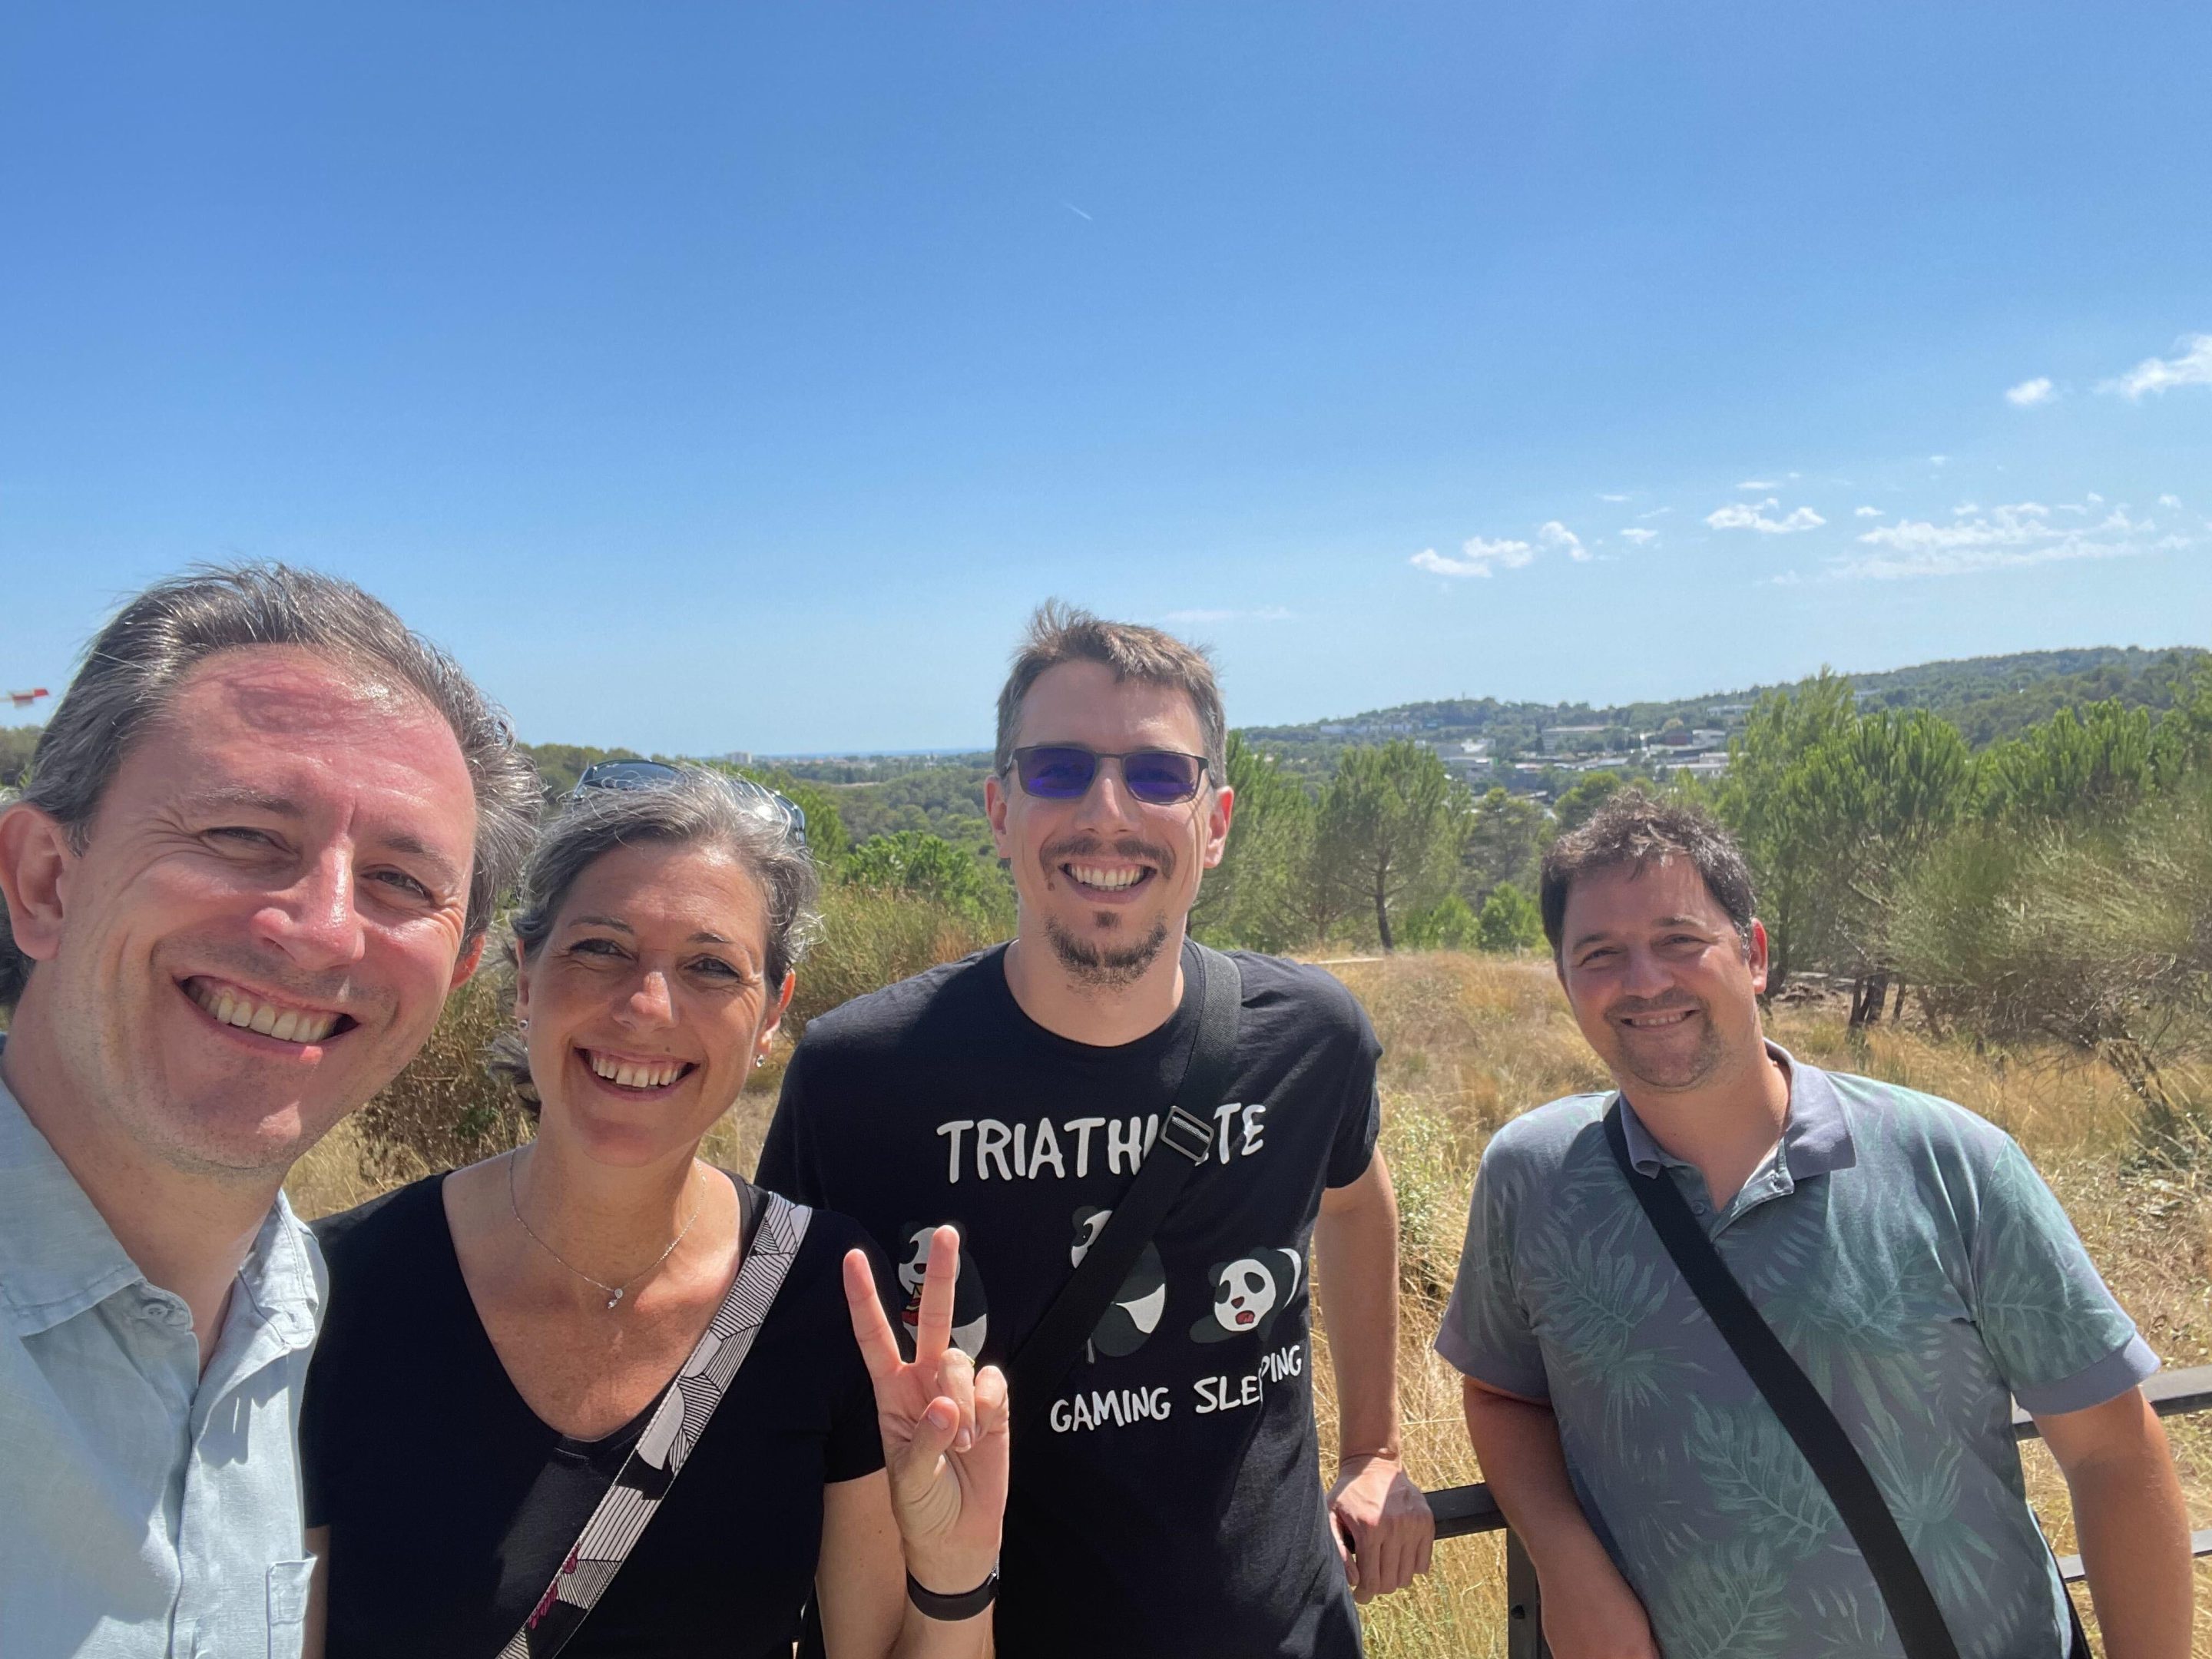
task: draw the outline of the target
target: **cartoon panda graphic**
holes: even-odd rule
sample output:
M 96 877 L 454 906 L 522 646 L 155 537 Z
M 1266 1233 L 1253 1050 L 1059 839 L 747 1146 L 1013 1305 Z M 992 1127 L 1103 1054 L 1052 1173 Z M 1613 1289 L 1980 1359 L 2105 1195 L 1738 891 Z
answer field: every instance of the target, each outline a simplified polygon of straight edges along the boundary
M 1282 1249 L 1262 1249 L 1245 1257 L 1211 1267 L 1209 1277 L 1214 1291 L 1211 1310 L 1194 1324 L 1189 1334 L 1197 1343 L 1214 1343 L 1255 1333 L 1264 1341 L 1276 1318 L 1295 1293 L 1302 1278 L 1303 1261 L 1298 1253 Z
M 1149 1240 L 1090 1337 L 1092 1360 L 1100 1353 L 1118 1358 L 1137 1352 L 1158 1327 L 1164 1308 L 1166 1290 L 1163 1264 L 1156 1246 Z M 1074 1235 L 1070 1251 L 1072 1266 L 1079 1266 L 1110 1218 L 1111 1210 L 1085 1205 L 1073 1212 Z
M 988 1312 L 981 1279 L 964 1230 L 958 1222 L 911 1224 L 900 1230 L 903 1249 L 896 1273 L 907 1298 L 897 1319 L 903 1352 L 910 1357 L 914 1350 L 922 1291 L 932 1238 L 939 1224 L 952 1224 L 963 1246 L 955 1287 L 951 1341 L 970 1357 L 979 1355 L 988 1333 Z

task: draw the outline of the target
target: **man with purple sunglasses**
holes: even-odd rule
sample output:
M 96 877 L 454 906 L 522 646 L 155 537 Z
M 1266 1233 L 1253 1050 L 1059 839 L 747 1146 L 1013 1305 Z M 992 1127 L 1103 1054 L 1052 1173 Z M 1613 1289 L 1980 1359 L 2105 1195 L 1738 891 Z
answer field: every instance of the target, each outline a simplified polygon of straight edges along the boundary
M 1351 1659 L 1361 1650 L 1354 1602 L 1400 1588 L 1427 1568 L 1434 1523 L 1401 1466 L 1395 1376 L 1396 1204 L 1376 1139 L 1376 1042 L 1360 1007 L 1333 976 L 1298 963 L 1234 951 L 1242 991 L 1233 1058 L 1199 1166 L 1050 1401 L 1014 1401 L 1028 1431 L 1017 1435 L 994 1628 L 1001 1659 L 1237 1659 L 1243 1655 Z M 810 1024 L 790 1066 L 758 1169 L 762 1185 L 857 1218 L 899 1262 L 939 1223 L 961 1230 L 963 1278 L 953 1316 L 982 1359 L 1018 1355 L 1153 1150 L 1198 1026 L 1200 966 L 1185 933 L 1202 871 L 1220 862 L 1232 815 L 1221 696 L 1204 655 L 1165 634 L 1048 604 L 1038 612 L 1000 698 L 996 765 L 985 804 L 1019 901 L 1012 942 L 865 997 Z M 1317 1476 L 1309 1334 L 1309 1246 L 1328 1304 L 1340 1410 L 1338 1476 L 1325 1492 Z

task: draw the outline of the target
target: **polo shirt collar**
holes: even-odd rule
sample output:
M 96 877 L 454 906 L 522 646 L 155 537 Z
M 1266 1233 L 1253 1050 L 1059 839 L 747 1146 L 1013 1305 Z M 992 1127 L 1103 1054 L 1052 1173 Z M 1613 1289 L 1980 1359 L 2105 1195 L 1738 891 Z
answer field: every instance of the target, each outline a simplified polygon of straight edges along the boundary
M 149 1283 L 76 1179 L 5 1085 L 0 1079 L 0 1317 L 20 1337 L 52 1328 L 133 1285 Z M 321 1301 L 321 1284 L 303 1227 L 281 1194 L 240 1267 L 238 1289 L 282 1346 L 306 1346 L 313 1340 Z
M 1781 1150 L 1784 1166 L 1793 1182 L 1854 1166 L 1856 1160 L 1855 1145 L 1841 1098 L 1826 1072 L 1799 1060 L 1771 1039 L 1765 1044 L 1768 1054 L 1782 1066 L 1790 1080 L 1790 1093 Z M 1663 1166 L 1690 1167 L 1686 1162 L 1665 1151 L 1643 1125 L 1631 1102 L 1620 1095 L 1624 1134 L 1632 1165 L 1644 1176 L 1656 1175 Z

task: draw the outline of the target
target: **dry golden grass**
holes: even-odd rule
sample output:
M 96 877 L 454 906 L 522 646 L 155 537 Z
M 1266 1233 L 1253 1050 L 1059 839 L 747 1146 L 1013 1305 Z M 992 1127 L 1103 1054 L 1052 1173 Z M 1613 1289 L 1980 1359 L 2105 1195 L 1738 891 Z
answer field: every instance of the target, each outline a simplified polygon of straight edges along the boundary
M 1409 1468 L 1431 1489 L 1480 1479 L 1460 1420 L 1458 1376 L 1428 1349 L 1449 1290 L 1474 1171 L 1488 1134 L 1520 1111 L 1562 1094 L 1604 1086 L 1606 1076 L 1573 1026 L 1546 965 L 1435 952 L 1334 967 L 1367 1007 L 1382 1042 L 1383 1143 L 1400 1191 L 1406 1274 L 1401 1383 Z M 1956 1100 L 2015 1134 L 2054 1188 L 2114 1290 L 2171 1367 L 2212 1363 L 2212 1174 L 2137 1165 L 2130 1099 L 2107 1070 L 2054 1054 L 1977 1054 L 1970 1045 L 1883 1027 L 1854 1047 L 1838 1015 L 1781 1008 L 1770 1025 L 1776 1038 L 1814 1064 L 1881 1077 Z M 1504 1653 L 1503 1544 L 1496 1535 L 1443 1543 L 1427 1580 L 1366 1610 L 1369 1649 L 1376 1659 L 1425 1659 Z M 296 1168 L 289 1190 L 303 1214 L 320 1214 L 373 1196 L 353 1125 L 344 1126 Z M 703 1154 L 728 1168 L 750 1171 L 774 1101 L 781 1066 L 772 1062 L 711 1135 Z M 2168 1420 L 2197 1525 L 2212 1524 L 2212 1420 Z M 2075 1548 L 2063 1485 L 2046 1452 L 2033 1443 L 2025 1449 L 2030 1492 L 2062 1554 Z M 2212 1659 L 2212 1572 L 2200 1565 L 2197 1656 Z M 1334 1413 L 1324 1338 L 1317 1336 L 1316 1375 L 1327 1462 Z M 2197 1099 L 2212 1099 L 2204 1079 L 2182 1079 Z

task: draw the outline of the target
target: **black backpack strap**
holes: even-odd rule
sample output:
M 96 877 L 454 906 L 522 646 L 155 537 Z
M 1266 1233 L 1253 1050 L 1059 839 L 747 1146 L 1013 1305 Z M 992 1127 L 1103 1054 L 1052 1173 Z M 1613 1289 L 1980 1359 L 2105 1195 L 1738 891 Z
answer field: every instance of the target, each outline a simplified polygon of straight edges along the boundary
M 1636 1172 L 1628 1152 L 1618 1096 L 1604 1118 L 1604 1131 L 1614 1160 L 1681 1275 L 1822 1484 L 1872 1573 L 1908 1659 L 1958 1659 L 1958 1651 L 1936 1601 L 1871 1474 L 1825 1400 L 1760 1316 L 1664 1170 L 1648 1177 Z
M 1176 1198 L 1213 1149 L 1214 1114 L 1232 1079 L 1242 996 L 1241 973 L 1233 959 L 1192 940 L 1185 997 L 1197 996 L 1200 1010 L 1170 1109 L 1133 1182 L 1049 1308 L 1007 1366 L 1009 1390 L 1018 1421 L 1042 1413 Z

